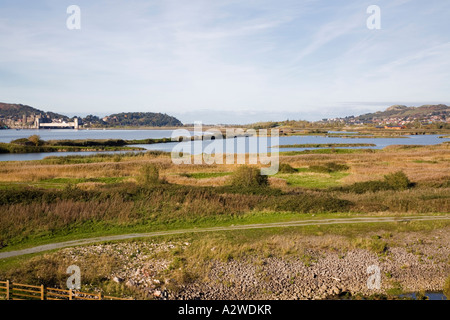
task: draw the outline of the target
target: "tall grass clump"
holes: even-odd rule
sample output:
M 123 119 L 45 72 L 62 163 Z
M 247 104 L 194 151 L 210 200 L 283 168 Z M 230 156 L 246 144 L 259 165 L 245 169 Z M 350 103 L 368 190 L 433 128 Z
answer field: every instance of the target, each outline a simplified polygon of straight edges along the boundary
M 336 188 L 332 189 L 347 192 L 352 192 L 358 194 L 369 192 L 374 192 L 391 190 L 398 191 L 405 190 L 413 187 L 415 183 L 412 183 L 404 172 L 400 171 L 394 173 L 388 174 L 384 176 L 384 180 L 380 180 L 359 182 L 353 184 L 348 186 Z
M 233 174 L 231 180 L 231 185 L 237 187 L 263 187 L 268 185 L 268 177 L 265 175 L 261 175 L 260 169 L 252 167 L 246 166 L 240 166 Z
M 287 163 L 280 163 L 279 168 L 279 173 L 294 173 L 298 171 L 289 164 Z
M 145 186 L 159 184 L 162 182 L 159 175 L 159 168 L 154 164 L 144 164 L 140 170 L 140 173 L 138 177 L 138 182 L 143 185 Z
M 339 164 L 335 162 L 329 162 L 322 165 L 317 165 L 309 166 L 309 169 L 314 172 L 324 173 L 328 173 L 341 171 L 345 171 L 349 169 L 349 166 L 348 166 L 344 164 Z
M 445 282 L 444 286 L 443 291 L 448 300 L 450 300 L 450 276 L 448 276 Z

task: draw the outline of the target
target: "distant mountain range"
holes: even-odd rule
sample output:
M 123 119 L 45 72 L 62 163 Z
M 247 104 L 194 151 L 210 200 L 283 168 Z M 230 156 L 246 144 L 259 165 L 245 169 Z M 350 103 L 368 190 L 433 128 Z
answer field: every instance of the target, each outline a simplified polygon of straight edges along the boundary
M 128 126 L 135 127 L 140 126 L 155 127 L 182 126 L 183 124 L 176 118 L 163 113 L 141 112 L 129 112 L 125 113 L 117 113 L 101 118 L 94 115 L 89 115 L 83 118 L 79 118 L 80 124 L 84 124 L 87 127 L 109 127 Z M 43 120 L 40 122 L 53 122 L 70 121 L 74 117 L 69 117 L 64 115 L 52 112 L 46 112 L 26 105 L 18 104 L 0 103 L 0 127 L 32 127 L 37 116 Z
M 54 119 L 59 119 L 66 120 L 70 119 L 67 116 L 52 112 L 46 112 L 32 107 L 27 105 L 18 104 L 14 104 L 4 103 L 0 102 L 0 119 L 6 119 L 8 118 L 17 120 L 22 119 L 24 115 L 27 117 L 36 115 L 40 115 L 45 118 L 50 117 Z
M 356 116 L 349 116 L 342 118 L 324 119 L 316 123 L 343 123 L 360 125 L 363 124 L 399 124 L 404 125 L 417 122 L 424 123 L 450 123 L 450 106 L 440 104 L 438 105 L 425 105 L 418 107 L 408 107 L 404 105 L 395 105 L 390 107 L 385 110 Z M 141 112 L 122 112 L 103 117 L 99 117 L 94 115 L 89 115 L 83 118 L 79 118 L 81 124 L 85 127 L 119 127 L 123 126 L 132 127 L 168 127 L 183 126 L 182 122 L 176 118 L 163 113 Z M 32 127 L 36 117 L 40 117 L 42 123 L 51 122 L 72 121 L 73 117 L 51 112 L 46 112 L 26 105 L 18 104 L 0 103 L 0 127 Z
M 446 123 L 450 121 L 450 106 L 441 104 L 437 105 L 425 105 L 418 107 L 408 107 L 404 105 L 394 105 L 383 111 L 379 111 L 372 113 L 368 113 L 357 116 L 348 116 L 343 118 L 325 119 L 320 122 L 343 122 L 349 124 L 400 124 L 404 125 L 417 122 L 422 123 Z

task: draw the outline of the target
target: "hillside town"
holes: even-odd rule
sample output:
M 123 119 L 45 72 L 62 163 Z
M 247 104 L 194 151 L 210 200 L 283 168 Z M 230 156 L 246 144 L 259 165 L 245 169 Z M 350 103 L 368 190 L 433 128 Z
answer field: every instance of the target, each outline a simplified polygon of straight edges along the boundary
M 324 119 L 318 122 L 325 124 L 333 124 L 339 123 L 347 125 L 367 125 L 382 128 L 397 128 L 435 124 L 450 124 L 450 108 L 446 106 L 440 110 L 432 110 L 435 108 L 430 108 L 424 112 L 416 112 L 409 114 L 404 114 L 407 109 L 393 106 L 387 109 L 386 111 L 373 113 L 357 116 L 349 116 L 341 118 L 336 118 Z M 396 113 L 391 115 L 388 114 L 394 112 Z
M 45 112 L 28 106 L 18 105 L 8 105 L 0 102 L 0 129 L 25 129 L 48 128 L 86 128 L 103 127 L 126 126 L 179 126 L 183 124 L 177 119 L 168 115 L 159 113 L 151 113 L 133 112 L 114 114 L 102 118 L 93 115 L 89 115 L 83 118 L 72 118 L 59 114 L 51 112 Z M 450 107 L 446 105 L 427 105 L 419 107 L 408 107 L 401 105 L 395 105 L 388 108 L 384 111 L 378 111 L 374 113 L 369 113 L 357 116 L 349 116 L 323 119 L 315 122 L 303 121 L 309 125 L 331 126 L 335 127 L 348 126 L 365 126 L 388 129 L 398 129 L 415 128 L 425 126 L 431 126 L 446 127 L 450 126 Z

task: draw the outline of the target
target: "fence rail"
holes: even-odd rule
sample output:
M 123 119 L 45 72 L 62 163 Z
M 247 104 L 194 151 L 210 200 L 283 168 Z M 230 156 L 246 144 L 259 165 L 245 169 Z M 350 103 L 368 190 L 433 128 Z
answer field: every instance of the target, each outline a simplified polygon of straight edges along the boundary
M 90 293 L 73 290 L 69 290 L 54 288 L 49 288 L 42 285 L 39 286 L 14 283 L 8 280 L 4 281 L 0 281 L 0 296 L 5 296 L 7 300 L 48 300 L 132 300 L 118 297 L 102 295 L 102 293 Z

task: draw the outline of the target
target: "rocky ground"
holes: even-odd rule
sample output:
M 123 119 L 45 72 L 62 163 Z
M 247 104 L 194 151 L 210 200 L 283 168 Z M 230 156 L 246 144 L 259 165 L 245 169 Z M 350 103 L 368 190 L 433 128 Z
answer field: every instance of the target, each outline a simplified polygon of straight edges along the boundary
M 82 260 L 85 255 L 103 255 L 114 256 L 119 262 L 110 275 L 109 279 L 140 291 L 148 298 L 189 299 L 325 299 L 344 293 L 370 295 L 376 293 L 385 293 L 394 288 L 400 288 L 407 292 L 428 291 L 441 291 L 446 278 L 450 275 L 450 252 L 449 245 L 450 236 L 447 229 L 434 231 L 425 238 L 420 233 L 406 233 L 392 237 L 386 251 L 380 254 L 367 249 L 354 248 L 342 250 L 318 248 L 313 245 L 314 237 L 304 237 L 305 249 L 301 256 L 291 255 L 265 257 L 253 256 L 237 260 L 201 262 L 204 273 L 194 281 L 175 284 L 170 272 L 179 267 L 174 263 L 174 255 L 160 253 L 167 253 L 188 248 L 190 243 L 165 243 L 137 242 L 97 245 L 76 248 L 64 249 L 64 255 L 74 260 Z M 368 279 L 375 274 L 367 271 L 369 266 L 380 272 L 380 289 L 368 288 Z

